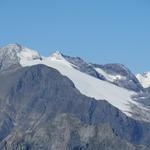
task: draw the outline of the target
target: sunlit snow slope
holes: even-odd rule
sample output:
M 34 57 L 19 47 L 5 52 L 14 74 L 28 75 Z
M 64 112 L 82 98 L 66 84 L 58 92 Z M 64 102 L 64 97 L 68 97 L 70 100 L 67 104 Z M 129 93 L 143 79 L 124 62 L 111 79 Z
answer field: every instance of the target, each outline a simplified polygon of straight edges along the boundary
M 70 63 L 65 60 L 62 55 L 58 52 L 57 52 L 48 57 L 42 57 L 42 60 L 39 59 L 35 60 L 24 60 L 26 59 L 20 60 L 21 65 L 24 66 L 30 66 L 38 64 L 44 64 L 50 67 L 57 69 L 62 74 L 66 76 L 72 80 L 78 90 L 83 94 L 89 97 L 92 97 L 98 100 L 106 100 L 114 106 L 116 107 L 125 113 L 129 116 L 131 111 L 130 108 L 130 104 L 133 103 L 136 105 L 139 105 L 131 99 L 131 96 L 135 94 L 135 93 L 119 87 L 105 81 L 104 81 L 97 79 L 96 78 L 81 72 L 72 67 Z

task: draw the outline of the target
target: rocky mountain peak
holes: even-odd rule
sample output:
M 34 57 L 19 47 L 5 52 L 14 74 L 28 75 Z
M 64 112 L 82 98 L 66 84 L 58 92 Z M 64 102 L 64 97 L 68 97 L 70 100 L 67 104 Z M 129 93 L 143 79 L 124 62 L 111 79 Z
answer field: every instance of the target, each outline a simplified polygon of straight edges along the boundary
M 9 44 L 0 48 L 0 71 L 6 70 L 13 66 L 19 66 L 23 63 L 27 61 L 38 59 L 41 59 L 41 57 L 39 53 L 38 52 L 25 47 L 19 44 Z
M 50 57 L 53 61 L 54 60 L 64 60 L 63 54 L 59 51 L 56 51 L 54 52 L 50 55 Z

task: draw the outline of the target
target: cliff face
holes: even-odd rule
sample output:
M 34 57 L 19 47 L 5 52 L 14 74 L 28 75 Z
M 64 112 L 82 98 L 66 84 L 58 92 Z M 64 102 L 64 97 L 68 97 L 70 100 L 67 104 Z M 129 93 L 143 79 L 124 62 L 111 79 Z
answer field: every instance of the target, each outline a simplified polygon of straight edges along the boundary
M 5 148 L 10 149 L 21 150 L 19 149 L 28 150 L 48 150 L 46 149 L 55 150 L 148 150 L 146 147 L 133 145 L 122 139 L 118 137 L 110 127 L 108 124 L 103 124 L 96 126 L 83 123 L 77 118 L 75 116 L 68 114 L 63 113 L 58 115 L 57 114 L 54 118 L 49 120 L 46 124 L 34 129 L 33 131 L 24 135 L 22 135 L 19 131 L 15 133 L 15 136 L 11 144 L 7 143 L 5 141 Z
M 92 98 L 87 97 L 83 95 L 77 90 L 72 82 L 66 77 L 61 75 L 57 70 L 41 65 L 36 65 L 36 66 L 21 68 L 0 74 L 0 96 L 1 94 L 0 103 L 0 127 L 0 143 L 1 149 L 18 149 L 53 149 L 51 150 L 62 149 L 74 150 L 83 149 L 116 149 L 122 147 L 122 149 L 135 149 L 135 144 L 149 146 L 150 130 L 150 125 L 146 123 L 129 118 L 116 108 L 111 105 L 107 102 L 102 100 L 98 101 Z

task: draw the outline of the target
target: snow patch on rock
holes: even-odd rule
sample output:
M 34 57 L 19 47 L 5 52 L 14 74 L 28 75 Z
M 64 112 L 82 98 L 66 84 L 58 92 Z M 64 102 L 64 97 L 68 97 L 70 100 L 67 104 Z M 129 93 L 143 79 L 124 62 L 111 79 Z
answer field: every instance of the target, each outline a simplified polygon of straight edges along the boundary
M 137 78 L 144 88 L 146 88 L 150 87 L 150 72 L 147 72 L 143 74 L 137 74 L 136 76 Z

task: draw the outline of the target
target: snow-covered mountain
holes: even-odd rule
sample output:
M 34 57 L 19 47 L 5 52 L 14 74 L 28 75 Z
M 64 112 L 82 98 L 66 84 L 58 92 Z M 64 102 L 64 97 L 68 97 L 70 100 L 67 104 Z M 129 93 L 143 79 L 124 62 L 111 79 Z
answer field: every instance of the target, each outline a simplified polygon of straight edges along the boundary
M 135 91 L 136 92 L 142 91 L 143 89 L 141 85 L 134 75 L 134 74 L 130 73 L 132 72 L 124 66 L 120 64 L 110 64 L 102 65 L 90 64 L 86 62 L 82 59 L 78 57 L 72 57 L 64 55 L 57 51 L 55 53 L 53 57 L 56 55 L 62 58 L 63 58 L 73 66 L 73 67 L 81 72 L 82 72 L 97 78 L 101 80 L 107 81 L 124 88 Z M 27 63 L 32 60 L 42 61 L 42 57 L 38 52 L 25 47 L 18 44 L 8 44 L 0 49 L 0 70 L 4 70 L 13 66 L 23 66 Z M 43 59 L 45 59 L 44 56 Z
M 74 68 L 60 53 L 56 52 L 57 53 L 53 53 L 51 56 L 47 57 L 42 57 L 42 61 L 37 59 L 38 60 L 29 60 L 25 61 L 22 63 L 20 63 L 23 67 L 28 66 L 30 66 L 38 64 L 43 64 L 50 67 L 57 69 L 60 73 L 66 76 L 73 81 L 73 82 L 78 90 L 83 94 L 89 97 L 92 97 L 97 99 L 98 100 L 107 100 L 114 106 L 118 108 L 127 114 L 130 115 L 131 110 L 130 109 L 130 103 L 138 106 L 138 104 L 136 102 L 132 101 L 131 96 L 135 94 L 135 93 L 119 87 L 105 81 L 101 80 L 82 72 Z
M 129 116 L 133 116 L 133 112 L 132 108 L 134 107 L 144 110 L 144 107 L 139 103 L 131 98 L 137 94 L 132 90 L 127 90 L 131 88 L 122 88 L 126 86 L 126 82 L 128 81 L 127 85 L 129 85 L 130 81 L 132 86 L 134 84 L 140 86 L 137 88 L 141 89 L 140 85 L 136 79 L 131 72 L 121 65 L 108 65 L 104 66 L 96 65 L 92 65 L 85 62 L 81 59 L 77 57 L 72 57 L 66 56 L 57 51 L 52 54 L 51 56 L 47 57 L 40 56 L 39 53 L 28 48 L 21 46 L 17 44 L 10 44 L 1 48 L 0 51 L 1 70 L 7 69 L 11 67 L 9 66 L 16 65 L 22 67 L 31 66 L 39 64 L 43 64 L 49 67 L 55 68 L 62 74 L 66 76 L 72 80 L 78 90 L 83 94 L 89 97 L 92 97 L 98 100 L 107 100 L 111 104 L 116 107 Z M 125 82 L 121 82 L 122 85 L 116 82 L 121 80 Z
M 102 80 L 106 81 L 111 82 L 111 83 L 124 88 L 137 92 L 143 91 L 143 87 L 142 86 L 139 82 L 134 74 L 127 68 L 124 65 L 120 64 L 110 64 L 102 65 L 94 64 L 90 64 L 86 62 L 82 59 L 78 57 L 73 57 L 67 56 L 62 54 L 65 59 L 72 64 L 73 64 L 74 68 L 75 68 L 80 71 L 90 75 L 99 79 Z
M 123 87 L 127 89 L 132 90 L 136 92 L 144 91 L 143 90 L 143 88 L 135 76 L 128 68 L 121 64 L 114 64 L 116 63 L 112 64 L 100 65 L 94 64 L 95 70 L 104 76 L 107 80 L 108 81 L 112 83 L 121 87 Z
M 57 51 L 53 53 L 48 57 L 41 56 L 39 53 L 33 50 L 17 44 L 10 44 L 1 48 L 0 49 L 0 122 L 0 149 L 34 149 L 39 149 L 39 147 L 45 150 L 48 149 L 56 149 L 56 146 L 59 150 L 88 149 L 106 149 L 139 150 L 145 149 L 146 146 L 150 147 L 149 138 L 150 140 L 150 94 L 145 91 L 137 79 L 128 68 L 120 64 L 94 65 L 86 62 L 80 58 L 67 56 Z
M 41 59 L 41 58 L 38 52 L 27 48 L 18 44 L 9 44 L 1 48 L 0 49 L 0 71 L 2 71 L 10 68 L 14 66 L 19 66 L 19 65 L 24 63 L 24 62 L 32 60 Z
M 136 76 L 139 81 L 144 88 L 149 88 L 150 86 L 150 72 L 148 72 L 141 74 L 137 74 Z

